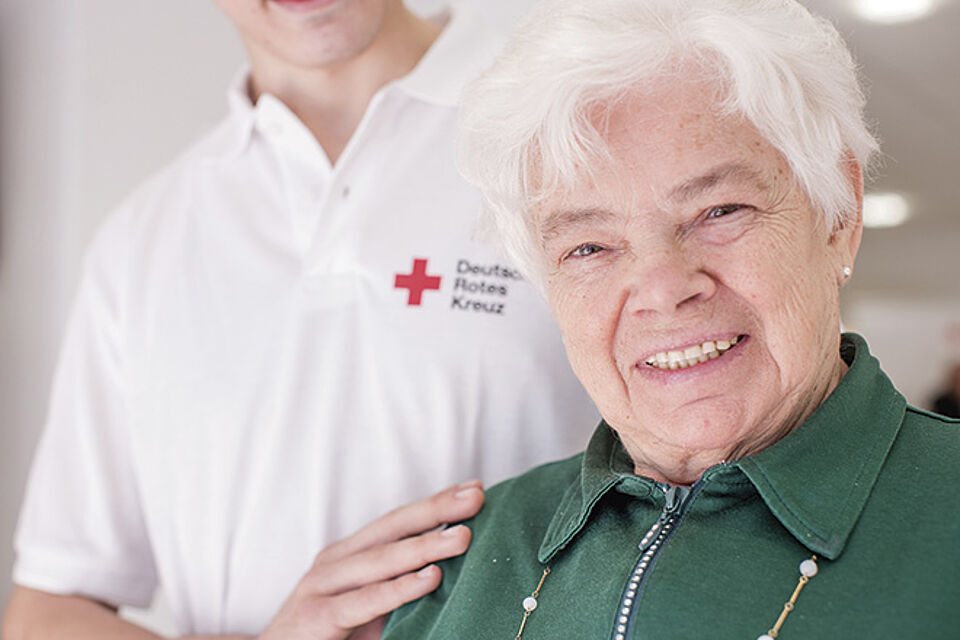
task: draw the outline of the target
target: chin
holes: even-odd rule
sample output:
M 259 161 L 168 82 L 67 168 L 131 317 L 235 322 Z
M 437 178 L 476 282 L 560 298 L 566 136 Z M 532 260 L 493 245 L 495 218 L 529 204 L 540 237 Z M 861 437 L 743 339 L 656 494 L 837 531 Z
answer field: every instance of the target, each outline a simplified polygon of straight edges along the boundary
M 748 434 L 745 428 L 746 418 L 741 410 L 729 410 L 730 407 L 714 407 L 699 408 L 669 417 L 650 415 L 648 424 L 657 424 L 658 428 L 654 433 L 657 438 L 669 446 L 692 452 L 714 452 L 718 459 L 729 459 L 742 449 Z

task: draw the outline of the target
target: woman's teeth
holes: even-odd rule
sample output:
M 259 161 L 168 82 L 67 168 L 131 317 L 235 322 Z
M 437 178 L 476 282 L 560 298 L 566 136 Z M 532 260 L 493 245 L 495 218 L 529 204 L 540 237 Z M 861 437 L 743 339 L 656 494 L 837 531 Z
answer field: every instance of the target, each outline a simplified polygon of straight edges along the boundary
M 681 350 L 674 350 L 657 353 L 646 360 L 646 364 L 659 369 L 668 370 L 683 369 L 717 358 L 738 343 L 741 336 L 736 336 L 728 340 L 708 341 L 701 344 L 687 347 Z

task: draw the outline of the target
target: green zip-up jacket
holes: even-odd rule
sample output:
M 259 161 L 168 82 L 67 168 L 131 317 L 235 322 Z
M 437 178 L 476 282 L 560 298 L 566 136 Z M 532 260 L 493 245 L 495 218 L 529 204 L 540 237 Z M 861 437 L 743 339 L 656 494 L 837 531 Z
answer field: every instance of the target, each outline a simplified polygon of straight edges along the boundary
M 845 334 L 840 352 L 851 368 L 835 390 L 808 420 L 776 444 L 755 455 L 708 469 L 690 491 L 669 491 L 673 509 L 664 514 L 668 487 L 632 473 L 633 465 L 613 430 L 601 422 L 584 454 L 540 467 L 490 489 L 482 512 L 470 522 L 474 538 L 466 555 L 441 564 L 445 576 L 434 593 L 395 612 L 389 620 L 383 640 L 510 640 L 516 638 L 524 615 L 523 601 L 537 588 L 546 567 L 550 568 L 524 626 L 522 640 L 608 639 L 647 640 L 754 640 L 771 630 L 799 583 L 801 562 L 815 555 L 819 571 L 804 585 L 779 630 L 779 640 L 934 640 L 960 637 L 960 423 L 909 407 L 878 366 L 861 337 Z

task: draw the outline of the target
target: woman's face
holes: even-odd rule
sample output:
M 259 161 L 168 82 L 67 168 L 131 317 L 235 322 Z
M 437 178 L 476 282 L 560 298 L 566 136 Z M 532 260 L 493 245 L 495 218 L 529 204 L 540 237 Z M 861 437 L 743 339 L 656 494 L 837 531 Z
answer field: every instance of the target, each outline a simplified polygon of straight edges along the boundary
M 860 236 L 858 212 L 851 212 L 854 222 L 835 230 L 815 211 L 780 154 L 747 121 L 720 117 L 711 110 L 713 92 L 690 82 L 659 91 L 651 98 L 630 97 L 617 104 L 602 120 L 614 163 L 595 172 L 594 179 L 558 192 L 536 212 L 535 224 L 542 248 L 547 296 L 561 329 L 572 366 L 610 425 L 617 430 L 641 473 L 672 482 L 692 482 L 707 466 L 760 450 L 779 439 L 823 401 L 844 372 L 839 356 L 838 288 L 844 266 L 852 266 Z M 859 167 L 851 161 L 848 174 L 859 190 Z

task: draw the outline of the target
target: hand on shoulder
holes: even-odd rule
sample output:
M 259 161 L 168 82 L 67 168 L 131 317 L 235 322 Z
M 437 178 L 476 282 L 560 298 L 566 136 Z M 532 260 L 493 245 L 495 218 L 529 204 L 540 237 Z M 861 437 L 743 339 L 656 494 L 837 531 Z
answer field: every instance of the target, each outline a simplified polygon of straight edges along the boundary
M 318 553 L 312 566 L 299 582 L 279 612 L 257 640 L 372 640 L 380 637 L 386 615 L 397 608 L 430 593 L 441 583 L 441 569 L 432 563 L 462 554 L 470 544 L 471 531 L 463 525 L 438 529 L 443 524 L 467 519 L 475 515 L 483 504 L 483 488 L 477 480 L 452 487 L 430 497 L 399 508 L 374 521 L 351 536 L 329 546 Z

